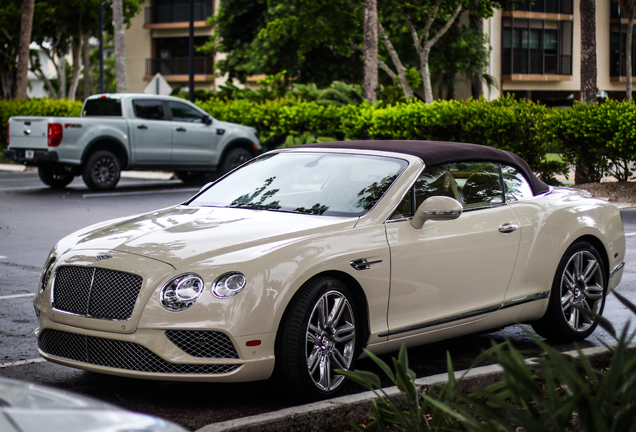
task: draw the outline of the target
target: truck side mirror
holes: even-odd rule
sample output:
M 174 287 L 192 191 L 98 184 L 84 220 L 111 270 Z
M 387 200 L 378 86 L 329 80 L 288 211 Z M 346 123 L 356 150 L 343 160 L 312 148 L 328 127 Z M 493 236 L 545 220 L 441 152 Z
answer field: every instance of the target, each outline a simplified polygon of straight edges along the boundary
M 412 226 L 417 229 L 421 229 L 424 223 L 428 220 L 449 220 L 456 219 L 462 214 L 463 208 L 462 204 L 458 201 L 452 198 L 444 196 L 433 196 L 426 199 L 418 208 L 411 222 Z
M 203 119 L 204 123 L 209 126 L 210 125 L 211 125 L 213 121 L 212 122 L 212 117 L 210 115 L 206 115 Z

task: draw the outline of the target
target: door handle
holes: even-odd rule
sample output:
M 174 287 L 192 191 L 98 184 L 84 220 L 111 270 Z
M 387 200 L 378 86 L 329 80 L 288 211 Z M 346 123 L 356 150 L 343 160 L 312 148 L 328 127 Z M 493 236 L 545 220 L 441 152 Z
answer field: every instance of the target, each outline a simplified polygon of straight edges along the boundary
M 519 227 L 519 225 L 512 223 L 505 223 L 498 227 L 499 232 L 504 233 L 510 233 L 516 231 Z
M 149 128 L 147 126 L 142 124 L 143 125 L 138 125 L 137 127 L 138 129 L 142 129 L 144 130 Z
M 180 127 L 175 130 L 178 132 L 186 132 L 186 129 L 182 127 Z

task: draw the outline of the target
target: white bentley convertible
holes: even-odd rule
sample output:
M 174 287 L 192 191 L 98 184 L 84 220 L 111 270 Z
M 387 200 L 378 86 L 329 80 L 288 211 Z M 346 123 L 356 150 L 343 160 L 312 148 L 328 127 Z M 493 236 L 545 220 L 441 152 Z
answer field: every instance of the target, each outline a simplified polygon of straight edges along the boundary
M 333 369 L 350 369 L 364 347 L 376 354 L 396 350 L 404 343 L 411 346 L 528 321 L 543 337 L 579 341 L 592 334 L 596 325 L 581 309 L 602 313 L 606 296 L 621 280 L 625 254 L 623 223 L 617 206 L 580 191 L 548 186 L 535 177 L 525 162 L 514 154 L 479 145 L 416 141 L 360 141 L 317 144 L 268 152 L 202 189 L 193 199 L 175 207 L 95 225 L 64 238 L 54 247 L 45 265 L 34 302 L 40 323 L 37 333 L 39 353 L 49 361 L 97 372 L 150 379 L 231 382 L 268 379 L 277 369 L 291 390 L 321 398 L 338 392 L 345 379 Z

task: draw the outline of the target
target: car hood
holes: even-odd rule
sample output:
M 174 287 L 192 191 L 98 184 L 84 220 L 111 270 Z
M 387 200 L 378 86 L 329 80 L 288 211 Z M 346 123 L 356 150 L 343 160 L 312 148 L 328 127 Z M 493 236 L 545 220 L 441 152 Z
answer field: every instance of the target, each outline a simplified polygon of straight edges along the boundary
M 267 250 L 293 242 L 297 240 L 329 231 L 354 227 L 359 218 L 343 218 L 247 209 L 177 206 L 150 213 L 90 227 L 65 238 L 58 245 L 58 254 L 70 250 L 89 250 L 119 251 L 143 256 L 158 260 L 179 268 L 202 259 L 263 245 L 268 245 Z

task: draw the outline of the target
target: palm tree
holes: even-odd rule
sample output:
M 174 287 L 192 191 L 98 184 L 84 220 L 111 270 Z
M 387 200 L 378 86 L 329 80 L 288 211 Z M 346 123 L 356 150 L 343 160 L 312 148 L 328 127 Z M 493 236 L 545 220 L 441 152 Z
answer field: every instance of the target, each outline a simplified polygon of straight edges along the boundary
M 117 93 L 126 93 L 128 88 L 127 81 L 126 52 L 124 35 L 123 8 L 122 0 L 113 0 L 112 4 L 113 12 L 114 40 L 114 44 L 116 67 L 116 77 Z
M 15 95 L 17 99 L 25 99 L 27 96 L 28 75 L 29 47 L 31 40 L 32 27 L 34 12 L 34 0 L 24 0 L 22 8 L 21 25 L 19 43 L 19 56 L 16 77 L 16 91 Z
M 632 86 L 632 52 L 633 32 L 634 20 L 636 12 L 636 0 L 619 0 L 619 5 L 621 9 L 621 15 L 624 14 L 629 17 L 629 21 L 627 30 L 626 51 L 626 95 L 625 99 L 627 102 L 631 102 Z
M 371 102 L 376 102 L 376 90 L 378 86 L 378 23 L 377 0 L 364 0 L 364 81 L 363 85 L 364 91 L 364 97 Z

